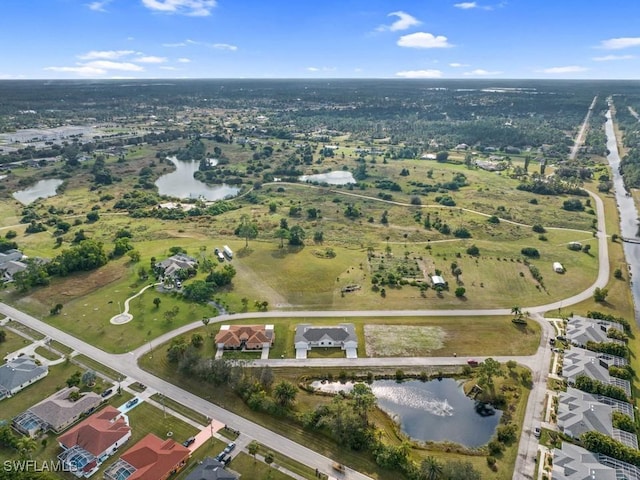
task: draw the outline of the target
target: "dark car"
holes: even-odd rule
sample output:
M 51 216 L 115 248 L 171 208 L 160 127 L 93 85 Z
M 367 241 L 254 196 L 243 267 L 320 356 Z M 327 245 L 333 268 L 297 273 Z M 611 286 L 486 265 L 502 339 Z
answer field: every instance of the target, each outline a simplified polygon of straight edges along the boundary
M 195 437 L 189 437 L 189 438 L 182 443 L 182 444 L 184 447 L 188 447 L 194 443 L 195 441 Z
M 467 362 L 468 365 L 472 367 L 477 367 L 478 365 L 478 361 L 474 359 L 468 359 Z
M 137 398 L 133 398 L 127 402 L 125 406 L 128 408 L 135 406 L 139 401 L 139 399 Z
M 225 460 L 226 453 L 225 452 L 221 452 L 215 457 L 215 461 L 216 460 L 220 462 L 224 462 Z
M 101 393 L 101 396 L 104 398 L 110 395 L 113 391 L 113 390 L 114 389 L 110 388 Z

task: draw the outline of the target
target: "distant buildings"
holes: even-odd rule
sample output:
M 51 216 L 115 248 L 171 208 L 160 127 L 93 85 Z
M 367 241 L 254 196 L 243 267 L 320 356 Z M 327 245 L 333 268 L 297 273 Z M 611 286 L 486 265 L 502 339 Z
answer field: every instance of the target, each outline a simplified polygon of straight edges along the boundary
M 615 377 L 609 374 L 609 365 L 615 365 L 615 357 L 575 347 L 570 350 L 565 352 L 563 360 L 563 367 L 562 374 L 570 385 L 574 385 L 577 378 L 583 375 L 594 380 L 621 388 L 625 392 L 627 397 L 631 397 L 631 386 L 629 381 Z
M 598 343 L 603 342 L 624 343 L 621 341 L 608 337 L 608 332 L 612 329 L 619 331 L 620 333 L 624 333 L 624 327 L 620 324 L 610 321 L 577 316 L 567 318 L 568 322 L 566 328 L 566 336 L 568 340 L 572 345 L 583 348 L 590 342 L 594 342 Z
M 0 254 L 0 281 L 9 282 L 13 280 L 13 276 L 14 274 L 27 269 L 27 265 L 21 261 L 25 257 L 21 251 L 15 249 L 11 249 Z

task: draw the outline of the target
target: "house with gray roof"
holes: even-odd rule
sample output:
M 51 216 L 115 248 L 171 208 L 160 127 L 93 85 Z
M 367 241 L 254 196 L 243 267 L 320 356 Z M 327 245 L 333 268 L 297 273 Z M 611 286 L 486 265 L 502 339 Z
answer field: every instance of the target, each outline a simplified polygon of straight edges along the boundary
M 624 334 L 624 327 L 616 322 L 577 316 L 573 316 L 568 319 L 566 327 L 566 336 L 572 345 L 584 348 L 588 342 L 604 342 L 623 343 L 625 342 L 608 337 L 608 332 L 612 329 L 617 330 Z
M 41 431 L 52 431 L 56 433 L 60 433 L 84 416 L 92 413 L 100 404 L 104 400 L 101 396 L 93 392 L 85 392 L 80 394 L 79 398 L 74 400 L 75 392 L 79 392 L 78 387 L 69 387 L 58 391 L 14 418 L 12 424 L 15 429 L 26 435 L 32 436 Z
M 10 360 L 0 367 L 0 400 L 10 397 L 26 387 L 47 376 L 48 372 L 48 367 L 44 365 L 40 365 L 30 357 L 24 356 Z
M 24 256 L 22 252 L 16 249 L 10 249 L 4 252 L 0 252 L 0 265 L 1 265 L 10 261 L 18 261 L 22 260 Z
M 303 359 L 307 358 L 307 352 L 314 348 L 322 347 L 329 348 L 340 348 L 345 351 L 347 358 L 357 358 L 357 337 L 354 324 L 340 324 L 336 326 L 316 326 L 308 324 L 299 324 L 296 328 L 294 343 L 297 359 Z
M 609 466 L 603 465 L 599 460 L 598 455 L 578 446 L 567 442 L 563 442 L 562 449 L 553 449 L 553 471 L 552 476 L 553 480 L 618 480 L 615 469 Z
M 13 281 L 13 275 L 18 272 L 23 271 L 27 269 L 27 265 L 21 261 L 25 257 L 21 251 L 15 249 L 11 249 L 4 252 L 0 253 L 0 280 L 7 282 Z
M 585 432 L 596 431 L 613 438 L 630 447 L 637 449 L 638 443 L 636 435 L 613 427 L 612 420 L 613 407 L 601 402 L 593 395 L 568 386 L 567 392 L 560 392 L 557 416 L 557 423 L 560 430 L 567 435 L 577 439 Z
M 631 397 L 631 389 L 630 382 L 610 375 L 608 369 L 610 365 L 615 365 L 602 354 L 576 347 L 564 353 L 562 375 L 570 385 L 574 385 L 577 378 L 583 375 L 605 384 L 616 386 L 624 390 L 628 397 Z
M 224 469 L 225 465 L 221 462 L 209 457 L 203 460 L 186 478 L 185 480 L 239 480 L 239 475 L 233 472 Z
M 197 260 L 194 258 L 182 253 L 179 253 L 155 264 L 155 269 L 162 277 L 175 277 L 176 273 L 181 270 L 197 269 Z

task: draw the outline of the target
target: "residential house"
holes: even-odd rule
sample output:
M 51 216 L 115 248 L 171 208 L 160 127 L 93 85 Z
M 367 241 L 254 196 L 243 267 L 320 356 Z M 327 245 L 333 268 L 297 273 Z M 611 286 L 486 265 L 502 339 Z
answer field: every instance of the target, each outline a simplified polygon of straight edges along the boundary
M 79 398 L 75 399 L 79 392 L 78 387 L 69 387 L 58 391 L 14 418 L 12 424 L 17 430 L 26 435 L 33 436 L 40 431 L 52 431 L 56 433 L 60 433 L 77 421 L 83 416 L 92 413 L 100 404 L 103 400 L 101 396 L 93 392 L 80 393 Z
M 200 462 L 199 464 L 186 478 L 185 480 L 239 480 L 239 475 L 233 472 L 224 469 L 225 465 L 221 462 L 209 457 Z
M 92 415 L 59 437 L 58 441 L 63 451 L 58 457 L 77 477 L 88 477 L 97 471 L 101 464 L 131 437 L 131 430 L 127 416 L 111 406 L 107 406 L 102 410 Z
M 631 464 L 614 459 L 605 455 L 591 452 L 581 447 L 567 442 L 563 442 L 562 449 L 553 449 L 553 469 L 552 476 L 553 480 L 618 480 L 622 479 L 633 480 L 640 480 L 640 469 Z
M 295 335 L 294 344 L 296 351 L 296 358 L 301 359 L 307 358 L 307 352 L 316 347 L 321 347 L 340 348 L 346 352 L 347 358 L 357 358 L 357 337 L 354 325 L 350 324 L 340 324 L 336 326 L 315 326 L 308 324 L 301 324 L 297 326 Z
M 275 335 L 273 325 L 222 325 L 219 332 L 215 338 L 215 343 L 219 349 L 261 349 L 273 345 Z
M 104 471 L 104 480 L 165 480 L 170 476 L 184 468 L 190 456 L 190 450 L 172 439 L 163 440 L 150 433 L 121 455 L 120 459 Z
M 197 268 L 197 260 L 194 258 L 182 253 L 180 253 L 155 264 L 155 269 L 164 277 L 169 277 L 173 278 L 179 270 L 189 270 Z
M 615 439 L 628 446 L 637 449 L 638 443 L 636 435 L 613 427 L 612 420 L 612 414 L 615 409 L 611 406 L 601 402 L 595 396 L 569 386 L 566 392 L 560 392 L 557 416 L 557 423 L 560 431 L 571 437 L 578 439 L 584 432 L 597 431 Z
M 0 280 L 8 282 L 13 280 L 13 275 L 18 272 L 23 271 L 27 269 L 27 265 L 21 261 L 25 257 L 21 251 L 15 249 L 11 249 L 4 252 L 0 253 Z
M 567 319 L 568 321 L 566 328 L 566 337 L 572 345 L 584 348 L 588 342 L 594 342 L 598 343 L 602 342 L 625 343 L 621 341 L 608 337 L 608 333 L 612 328 L 622 333 L 624 332 L 624 327 L 620 324 L 609 321 L 578 316 L 572 316 Z
M 577 378 L 583 375 L 605 384 L 616 386 L 624 390 L 627 396 L 631 398 L 631 387 L 629 381 L 617 378 L 610 375 L 608 369 L 610 365 L 614 365 L 609 356 L 601 354 L 580 348 L 575 347 L 570 350 L 565 352 L 563 360 L 563 369 L 562 374 L 567 380 L 570 385 L 574 385 Z
M 431 275 L 431 280 L 433 287 L 445 287 L 446 283 L 443 277 L 439 275 L 433 275 L 432 277 Z
M 37 363 L 30 357 L 25 356 L 10 360 L 0 367 L 0 400 L 10 397 L 26 387 L 47 376 L 48 372 L 48 367 Z

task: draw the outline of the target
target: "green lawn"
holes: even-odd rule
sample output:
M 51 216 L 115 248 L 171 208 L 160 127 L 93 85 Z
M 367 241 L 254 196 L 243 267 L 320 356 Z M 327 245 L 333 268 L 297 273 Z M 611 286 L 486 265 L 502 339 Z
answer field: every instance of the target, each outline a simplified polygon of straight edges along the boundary
M 6 335 L 6 340 L 0 344 L 0 360 L 4 359 L 5 356 L 18 350 L 32 343 L 31 341 L 5 328 L 1 330 L 3 330 Z

